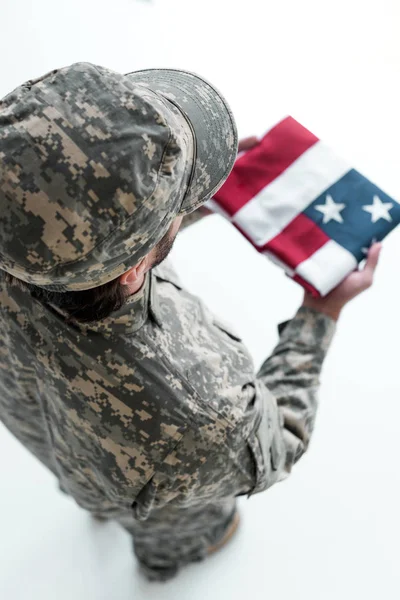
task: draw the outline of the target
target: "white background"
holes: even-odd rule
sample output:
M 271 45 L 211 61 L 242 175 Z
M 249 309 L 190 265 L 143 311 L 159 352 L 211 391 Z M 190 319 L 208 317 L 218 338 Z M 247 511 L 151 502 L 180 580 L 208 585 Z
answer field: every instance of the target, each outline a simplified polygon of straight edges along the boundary
M 264 494 L 242 503 L 243 525 L 235 541 L 211 561 L 189 568 L 168 585 L 148 584 L 138 575 L 127 535 L 113 524 L 98 525 L 58 491 L 55 480 L 4 429 L 0 429 L 0 597 L 5 600 L 145 600 L 266 598 L 311 600 L 399 598 L 399 423 L 400 419 L 399 282 L 400 229 L 387 239 L 374 288 L 346 309 L 325 367 L 317 427 L 311 448 L 290 479 Z M 289 113 L 353 161 L 354 166 L 400 199 L 400 148 L 399 87 L 400 57 L 398 0 L 337 0 L 329 3 L 318 0 L 112 0 L 52 0 L 1 0 L 0 71 L 0 97 L 27 79 L 75 61 L 88 60 L 123 72 L 155 66 L 185 68 L 201 73 L 223 91 L 232 105 L 241 135 L 260 134 L 279 117 Z M 277 338 L 275 325 L 291 316 L 302 299 L 300 289 L 250 247 L 221 217 L 211 217 L 181 235 L 172 256 L 185 283 L 227 320 L 231 321 L 250 347 L 257 365 L 270 353 Z

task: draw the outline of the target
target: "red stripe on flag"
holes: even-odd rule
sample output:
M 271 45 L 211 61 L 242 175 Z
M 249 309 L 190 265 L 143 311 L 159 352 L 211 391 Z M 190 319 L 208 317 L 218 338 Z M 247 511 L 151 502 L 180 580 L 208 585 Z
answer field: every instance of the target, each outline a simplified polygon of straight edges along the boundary
M 289 268 L 294 269 L 301 263 L 312 255 L 330 240 L 323 230 L 319 228 L 317 224 L 308 217 L 301 213 L 284 229 L 264 246 L 261 250 L 266 250 L 274 254 L 280 260 L 286 264 Z
M 215 200 L 231 217 L 252 198 L 281 174 L 307 150 L 317 142 L 318 138 L 290 116 L 279 123 L 266 134 L 259 144 L 239 157 L 236 161 L 232 171 L 227 180 L 214 197 Z
M 298 274 L 294 274 L 293 276 L 290 276 L 291 279 L 299 284 L 309 293 L 314 297 L 321 297 L 320 292 Z M 315 228 L 317 230 L 316 235 L 319 236 L 322 243 L 317 247 L 317 243 L 314 250 L 312 250 L 313 244 L 309 244 L 311 250 L 310 254 L 308 252 L 304 251 L 304 255 L 312 255 L 312 254 L 326 243 L 330 239 L 325 236 L 324 232 L 321 230 L 311 221 Z M 250 244 L 254 247 L 254 245 L 251 239 L 241 227 L 236 224 L 234 224 L 240 233 L 248 240 Z M 310 221 L 305 215 L 301 214 L 296 220 L 305 223 L 305 219 L 306 220 Z M 268 243 L 265 247 L 261 248 L 256 248 L 259 252 L 263 252 L 263 250 L 267 249 Z M 289 262 L 284 261 L 275 251 L 273 253 L 284 262 L 289 266 Z M 296 254 L 300 254 L 297 248 L 295 249 Z M 312 227 L 312 234 L 314 237 L 314 227 Z M 307 236 L 310 235 L 310 229 L 308 229 Z M 281 234 L 273 239 L 279 238 Z M 305 256 L 306 259 L 310 256 Z M 284 230 L 286 232 L 288 228 Z M 301 260 L 298 264 L 300 264 Z

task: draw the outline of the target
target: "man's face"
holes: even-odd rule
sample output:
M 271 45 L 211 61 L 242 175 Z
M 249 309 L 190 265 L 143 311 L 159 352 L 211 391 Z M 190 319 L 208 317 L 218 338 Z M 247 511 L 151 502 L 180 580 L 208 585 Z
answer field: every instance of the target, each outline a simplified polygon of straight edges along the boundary
M 182 222 L 183 217 L 181 216 L 175 219 L 167 233 L 165 235 L 149 254 L 150 262 L 150 268 L 154 268 L 164 261 L 170 252 Z

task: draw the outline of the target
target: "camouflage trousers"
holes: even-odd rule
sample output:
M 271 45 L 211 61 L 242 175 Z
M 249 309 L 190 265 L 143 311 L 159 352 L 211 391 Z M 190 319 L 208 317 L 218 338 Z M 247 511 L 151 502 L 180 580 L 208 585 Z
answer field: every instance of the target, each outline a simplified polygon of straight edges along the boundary
M 140 521 L 134 519 L 132 513 L 106 512 L 101 512 L 95 509 L 90 513 L 102 519 L 107 519 L 115 520 L 132 536 L 133 548 L 143 574 L 150 581 L 166 581 L 174 577 L 178 572 L 180 568 L 191 563 L 203 560 L 207 557 L 209 548 L 216 545 L 222 540 L 234 519 L 237 511 L 237 504 L 235 497 L 199 507 L 186 509 L 169 506 L 152 512 L 146 520 Z M 59 481 L 59 489 L 63 494 L 70 495 Z
M 135 553 L 145 576 L 152 581 L 165 581 L 175 576 L 180 568 L 190 563 L 202 560 L 207 556 L 208 548 L 216 544 L 223 538 L 235 515 L 236 509 L 236 502 L 233 498 L 199 508 L 183 509 L 169 507 L 155 512 L 145 521 L 136 521 L 130 516 L 123 517 L 116 519 L 132 536 Z

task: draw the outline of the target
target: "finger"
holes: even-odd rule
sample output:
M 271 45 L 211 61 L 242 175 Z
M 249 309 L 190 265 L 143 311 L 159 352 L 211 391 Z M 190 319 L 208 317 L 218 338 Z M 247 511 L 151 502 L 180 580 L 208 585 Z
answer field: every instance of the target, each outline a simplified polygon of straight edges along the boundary
M 382 243 L 376 243 L 369 249 L 367 260 L 364 269 L 364 274 L 365 272 L 371 276 L 373 276 L 379 261 L 379 258 L 382 247 Z
M 363 271 L 360 272 L 360 278 L 359 283 L 362 288 L 366 289 L 372 285 L 375 271 L 377 266 L 382 245 L 380 244 L 374 244 L 370 249 L 368 255 Z
M 238 150 L 238 152 L 240 152 L 248 150 L 252 148 L 258 144 L 259 143 L 259 139 L 255 136 L 250 136 L 239 141 Z

